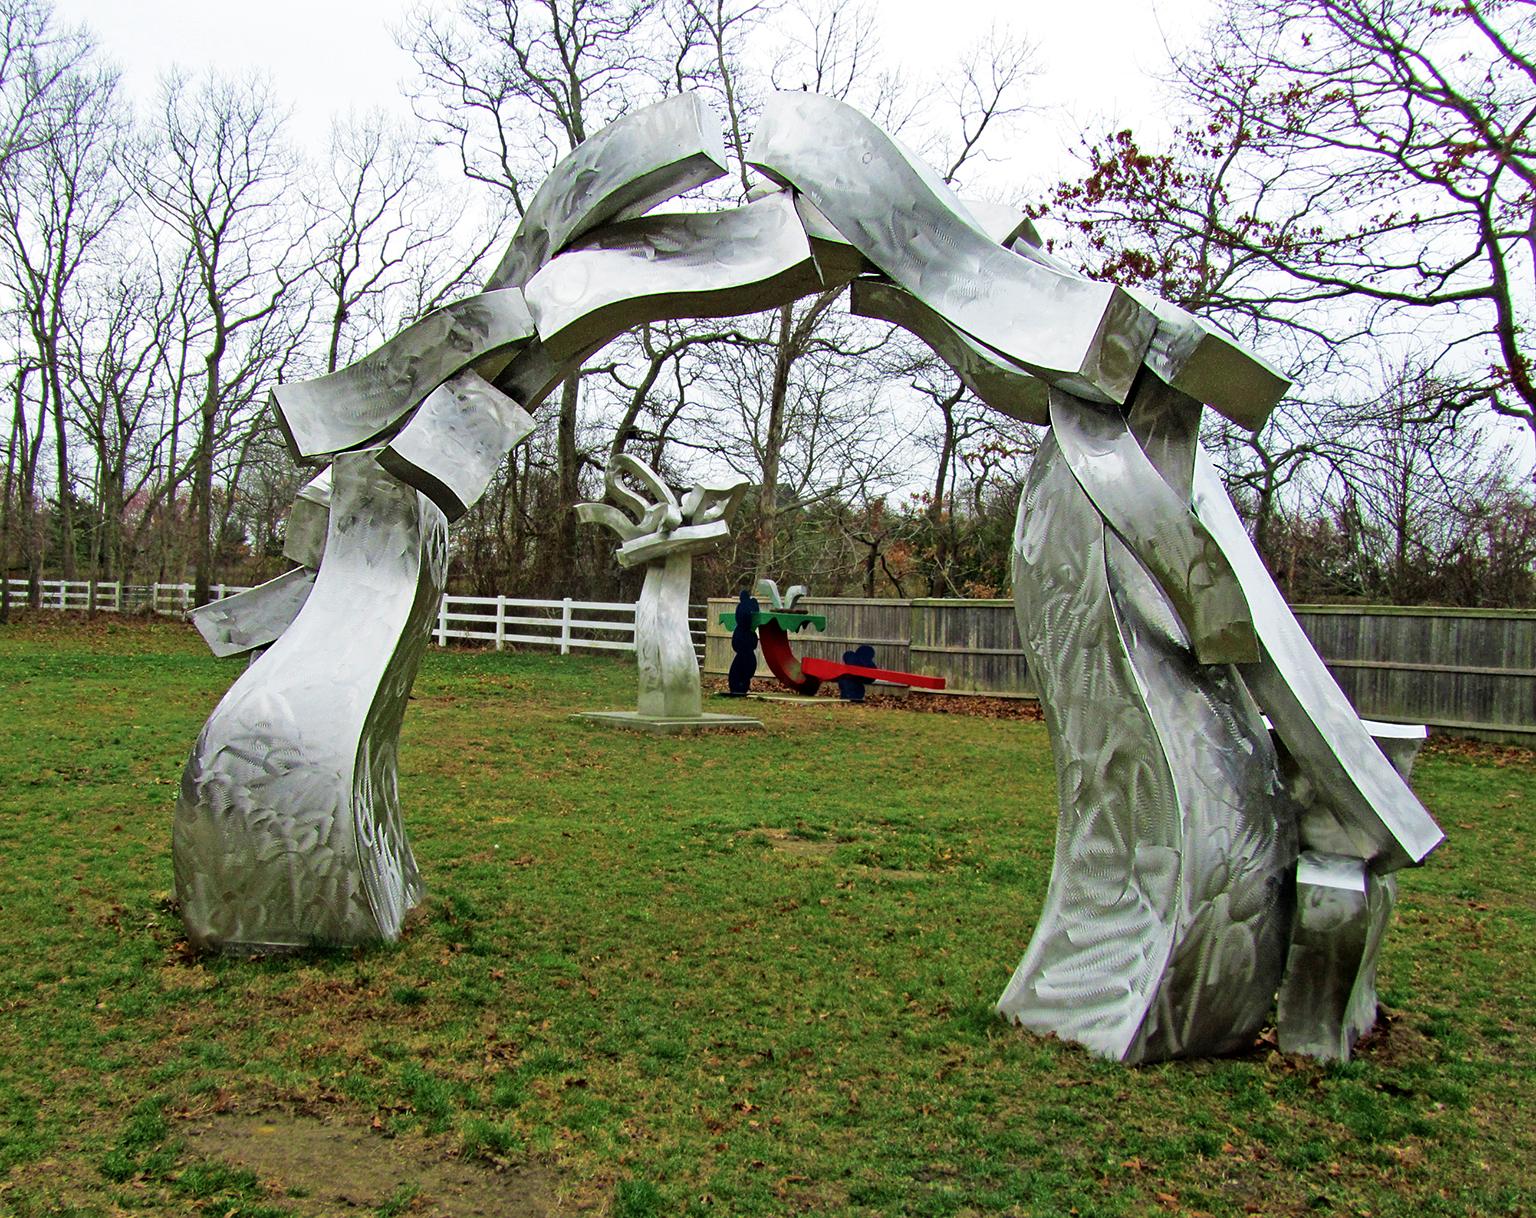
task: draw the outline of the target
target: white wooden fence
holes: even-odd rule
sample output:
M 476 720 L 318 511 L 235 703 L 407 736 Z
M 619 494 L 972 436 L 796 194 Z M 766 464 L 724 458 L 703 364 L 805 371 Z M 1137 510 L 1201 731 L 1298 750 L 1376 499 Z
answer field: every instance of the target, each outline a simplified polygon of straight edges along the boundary
M 445 595 L 440 606 L 433 641 L 444 646 L 451 639 L 481 643 L 501 650 L 508 644 L 554 648 L 567 655 L 574 649 L 634 651 L 634 604 L 591 601 Z M 690 627 L 697 651 L 702 655 L 706 624 L 705 605 L 691 606 Z
M 140 612 L 151 610 L 159 614 L 172 615 L 185 613 L 193 607 L 193 585 L 160 583 L 141 585 L 124 584 L 114 581 L 68 581 L 40 580 L 40 607 L 44 609 L 81 611 Z M 8 582 L 13 605 L 26 603 L 27 581 L 12 579 Z M 213 599 L 221 599 L 246 590 L 247 586 L 218 584 L 210 589 Z
M 442 647 L 452 640 L 484 644 L 501 651 L 507 644 L 553 648 L 566 655 L 574 649 L 635 651 L 633 603 L 580 601 L 569 598 L 554 600 L 449 595 L 443 596 L 432 641 Z M 164 615 L 183 615 L 194 606 L 194 587 L 190 584 L 125 585 L 118 582 L 41 581 L 41 609 L 120 612 L 151 611 Z M 697 649 L 702 656 L 706 623 L 705 606 L 691 606 L 690 627 Z M 13 605 L 26 602 L 26 580 L 9 580 Z M 244 586 L 218 584 L 210 589 L 215 600 L 247 590 Z

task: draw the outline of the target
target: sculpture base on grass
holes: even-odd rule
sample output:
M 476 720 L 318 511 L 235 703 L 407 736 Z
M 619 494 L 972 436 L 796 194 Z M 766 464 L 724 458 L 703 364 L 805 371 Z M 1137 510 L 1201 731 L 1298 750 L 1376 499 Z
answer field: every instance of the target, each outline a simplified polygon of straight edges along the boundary
M 670 716 L 644 715 L 637 711 L 592 711 L 573 714 L 571 718 L 609 727 L 613 727 L 656 735 L 683 735 L 719 730 L 763 730 L 764 726 L 761 721 L 748 716 L 724 714 L 704 713 L 697 716 Z

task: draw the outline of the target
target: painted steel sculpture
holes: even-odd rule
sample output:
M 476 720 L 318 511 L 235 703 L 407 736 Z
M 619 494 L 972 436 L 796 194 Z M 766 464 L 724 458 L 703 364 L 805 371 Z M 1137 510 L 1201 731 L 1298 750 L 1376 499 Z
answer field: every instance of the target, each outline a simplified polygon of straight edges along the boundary
M 582 718 L 665 734 L 710 727 L 762 727 L 757 719 L 702 713 L 699 665 L 688 621 L 692 558 L 717 546 L 729 537 L 729 525 L 749 484 L 743 479 L 717 485 L 695 484 L 681 502 L 652 468 L 627 454 L 615 454 L 605 468 L 606 495 L 628 511 L 604 502 L 580 503 L 574 509 L 582 522 L 606 525 L 620 538 L 617 559 L 622 567 L 644 566 L 645 578 L 635 610 L 635 646 L 640 685 L 637 711 L 585 712 Z M 650 498 L 625 484 L 627 479 L 649 493 Z
M 863 687 L 875 682 L 943 691 L 947 679 L 874 666 L 874 648 L 860 648 L 860 660 L 851 659 L 852 652 L 845 652 L 842 661 L 795 656 L 789 636 L 808 628 L 820 631 L 826 628 L 826 616 L 807 613 L 797 607 L 808 590 L 802 585 L 794 585 L 782 596 L 774 579 L 760 579 L 757 586 L 758 593 L 770 601 L 770 610 L 755 609 L 746 625 L 756 630 L 757 641 L 770 670 L 783 688 L 807 698 L 815 696 L 825 681 L 837 681 L 845 699 L 863 701 Z M 744 627 L 739 611 L 720 615 L 721 624 L 735 633 Z M 851 698 L 849 690 L 857 684 L 858 696 Z
M 1126 1062 L 1223 1052 L 1248 1044 L 1276 1002 L 1281 1044 L 1325 1056 L 1344 1056 L 1374 1016 L 1373 978 L 1399 869 L 1422 862 L 1442 835 L 1311 648 L 1266 572 L 1197 437 L 1205 407 L 1256 430 L 1288 387 L 1283 377 L 1218 329 L 1151 295 L 1085 279 L 1044 251 L 1028 222 L 1006 208 L 966 202 L 864 116 L 824 96 L 787 92 L 766 105 L 746 158 L 776 188 L 733 210 L 646 214 L 654 205 L 726 172 L 719 126 L 690 94 L 623 118 L 573 151 L 539 191 L 485 292 L 429 315 L 350 368 L 273 395 L 296 456 L 333 468 L 323 554 L 317 540 L 324 488 L 296 506 L 294 573 L 203 614 L 209 638 L 227 652 L 270 645 L 213 713 L 188 764 L 175 820 L 177 886 L 192 939 L 225 948 L 391 937 L 419 887 L 395 794 L 394 751 L 401 713 L 441 583 L 444 527 L 472 504 L 541 399 L 624 329 L 652 320 L 756 311 L 851 283 L 853 311 L 900 325 L 926 340 L 991 407 L 1049 429 L 1019 506 L 1013 578 L 1023 643 L 1043 700 L 1058 774 L 1060 817 L 1051 887 L 1030 945 L 997 1006 L 1006 1017 Z M 678 538 L 703 502 L 663 502 L 659 480 L 620 531 L 633 562 L 657 561 L 659 601 Z M 658 647 L 654 697 L 689 699 L 685 681 L 669 692 Z

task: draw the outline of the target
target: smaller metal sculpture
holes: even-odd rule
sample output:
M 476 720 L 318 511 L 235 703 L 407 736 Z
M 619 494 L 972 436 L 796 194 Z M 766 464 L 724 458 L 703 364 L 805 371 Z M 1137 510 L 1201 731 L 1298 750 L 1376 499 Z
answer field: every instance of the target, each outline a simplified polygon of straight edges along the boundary
M 728 673 L 729 696 L 743 697 L 750 693 L 752 679 L 755 674 L 757 665 L 756 659 L 757 639 L 753 624 L 759 611 L 759 602 L 744 589 L 741 593 L 732 625 L 732 647 L 735 654 Z
M 1285 966 L 1277 998 L 1275 1024 L 1280 1050 L 1330 1060 L 1348 1060 L 1356 1042 L 1375 1025 L 1378 1007 L 1375 983 L 1377 961 L 1397 897 L 1396 873 L 1378 874 L 1363 859 L 1325 849 L 1304 848 L 1296 863 L 1296 905 Z M 1406 781 L 1428 730 L 1424 727 L 1361 721 L 1394 770 Z M 1319 790 L 1301 776 L 1293 761 L 1285 764 L 1285 780 L 1297 800 L 1304 825 L 1335 814 Z
M 729 537 L 729 524 L 749 484 L 744 480 L 715 485 L 696 483 L 681 501 L 653 469 L 629 454 L 616 454 L 605 469 L 605 495 L 627 510 L 602 502 L 580 503 L 574 509 L 582 522 L 607 525 L 621 540 L 616 554 L 622 567 L 645 566 L 645 578 L 635 612 L 635 642 L 640 685 L 637 711 L 586 712 L 581 717 L 609 724 L 666 734 L 721 727 L 762 727 L 759 721 L 741 716 L 702 713 L 698 661 L 688 623 L 692 557 L 713 548 Z M 650 498 L 624 483 L 626 478 L 641 486 Z

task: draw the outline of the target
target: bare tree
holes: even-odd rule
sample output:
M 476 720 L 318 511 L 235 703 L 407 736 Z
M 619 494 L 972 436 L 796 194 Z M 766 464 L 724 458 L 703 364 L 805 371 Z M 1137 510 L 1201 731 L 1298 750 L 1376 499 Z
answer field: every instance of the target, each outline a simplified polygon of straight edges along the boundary
M 294 158 L 282 135 L 282 119 L 266 86 L 253 79 L 231 81 L 209 76 L 194 84 L 176 74 L 164 82 L 157 112 L 156 142 L 139 171 L 144 197 L 163 227 L 164 238 L 185 249 L 193 285 L 183 338 L 196 377 L 192 501 L 196 525 L 195 595 L 200 604 L 208 598 L 216 561 L 215 472 L 223 455 L 235 453 L 229 473 L 237 474 L 253 433 L 261 425 L 259 401 L 293 357 L 305 317 L 300 284 L 313 265 L 306 253 L 306 225 L 293 214 Z
M 58 129 L 73 121 L 69 100 L 71 78 L 89 68 L 96 49 L 93 41 L 83 30 L 58 27 L 49 0 L 0 0 L 0 179 L 8 175 L 15 160 L 46 145 Z
M 413 101 L 437 144 L 455 149 L 466 177 L 506 192 L 518 217 L 558 158 L 633 106 L 658 99 L 668 88 L 654 51 L 665 29 L 663 0 L 461 0 L 449 15 L 422 6 L 409 18 L 402 40 L 417 62 L 422 81 Z M 561 388 L 556 425 L 557 487 L 551 541 L 556 563 L 573 566 L 577 535 L 570 507 L 581 499 L 579 481 L 583 458 L 577 442 L 582 378 L 573 375 Z
M 1507 455 L 1487 445 L 1451 398 L 1466 389 L 1410 364 L 1386 370 L 1379 379 L 1389 386 L 1382 395 L 1349 411 L 1357 422 L 1331 455 L 1330 505 L 1353 542 L 1354 582 L 1364 597 L 1394 603 L 1415 603 L 1433 596 L 1440 562 L 1456 550 L 1478 505 L 1486 502 L 1487 492 L 1500 486 Z
M 494 241 L 488 238 L 465 260 L 456 249 L 463 202 L 435 179 L 422 144 L 377 112 L 334 124 L 326 163 L 318 168 L 318 186 L 309 193 L 309 208 L 318 219 L 316 231 L 320 307 L 326 323 L 324 369 L 330 372 L 353 358 L 359 347 L 387 336 L 402 325 L 467 288 Z
M 125 145 L 115 73 L 80 59 L 70 69 L 53 79 L 54 105 L 68 112 L 70 120 L 53 124 L 46 140 L 14 158 L 0 184 L 0 244 L 4 253 L 0 271 L 24 320 L 38 375 L 39 415 L 52 418 L 62 577 L 76 578 L 74 494 L 67 423 L 64 349 L 70 312 L 85 307 L 75 288 L 96 247 L 125 206 L 129 194 L 118 172 Z
M 1130 131 L 1092 145 L 1088 176 L 1057 191 L 1054 206 L 1080 228 L 1092 269 L 1113 278 L 1142 281 L 1193 307 L 1279 323 L 1334 350 L 1351 335 L 1393 336 L 1442 377 L 1453 376 L 1475 390 L 1457 401 L 1480 401 L 1536 430 L 1536 378 L 1531 367 L 1532 259 L 1536 252 L 1536 149 L 1532 125 L 1536 120 L 1536 8 L 1472 0 L 1241 0 L 1226 6 L 1205 39 L 1178 57 L 1176 84 L 1187 118 L 1165 151 L 1145 150 Z
M 82 31 L 58 28 L 47 0 L 0 0 L 0 188 L 17 212 L 23 192 L 17 180 L 25 172 L 35 188 L 38 174 L 37 157 L 62 130 L 77 120 L 72 110 L 80 77 L 93 74 L 94 45 Z M 29 584 L 29 599 L 36 605 L 40 590 L 44 546 L 38 502 L 38 474 L 49 414 L 58 400 L 41 376 L 36 351 L 37 304 L 13 295 L 4 311 L 17 326 L 4 362 L 10 370 L 12 418 L 8 436 L 4 495 L 0 513 L 0 621 L 8 616 L 10 602 L 9 567 L 13 537 L 19 540 Z M 13 255 L 8 260 L 12 285 L 31 281 L 31 276 Z M 28 250 L 38 257 L 36 230 L 27 224 Z M 34 400 L 38 411 L 35 421 L 29 424 L 27 412 Z M 14 255 L 14 241 L 6 247 Z
M 160 290 L 164 285 L 138 262 L 143 248 L 126 242 L 117 245 L 85 285 L 94 307 L 71 312 L 64 318 L 65 348 L 68 353 L 67 391 L 73 417 L 95 464 L 90 485 L 99 523 L 92 536 L 91 567 L 100 578 L 126 579 L 138 549 L 140 529 L 127 539 L 124 530 L 129 503 L 145 493 L 161 471 L 161 450 L 170 440 L 161 412 L 165 392 L 161 373 L 173 335 L 178 292 Z M 162 486 L 175 486 L 176 478 L 165 476 Z

